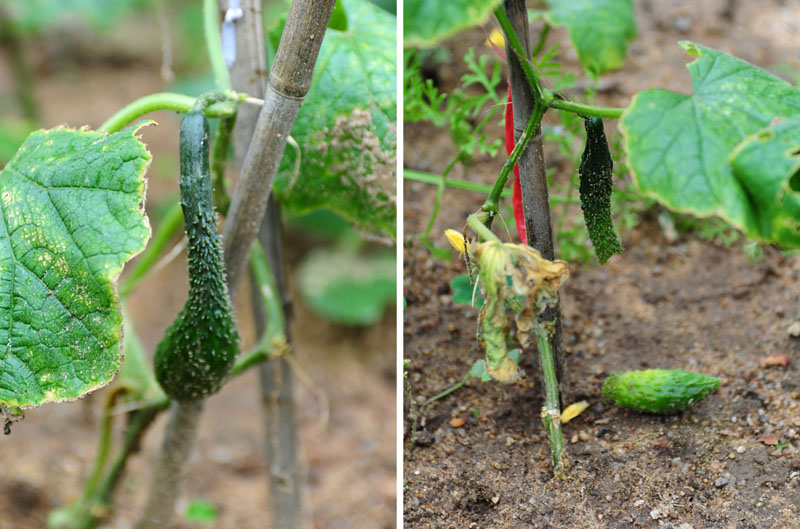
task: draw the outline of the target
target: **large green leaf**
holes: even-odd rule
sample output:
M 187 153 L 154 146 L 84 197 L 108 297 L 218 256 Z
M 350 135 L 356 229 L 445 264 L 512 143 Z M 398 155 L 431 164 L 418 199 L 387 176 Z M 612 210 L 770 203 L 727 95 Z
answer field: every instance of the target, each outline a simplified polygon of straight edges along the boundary
M 143 176 L 151 157 L 132 127 L 112 135 L 91 131 L 60 128 L 32 133 L 0 174 L 0 344 L 0 404 L 7 406 L 33 406 L 48 402 L 74 399 L 111 381 L 120 365 L 122 354 L 119 347 L 122 318 L 114 285 L 125 262 L 143 249 L 151 231 L 143 211 L 144 185 Z
M 662 90 L 648 90 L 637 94 L 623 115 L 620 124 L 633 177 L 642 191 L 672 209 L 701 216 L 717 215 L 753 237 L 776 242 L 774 233 L 764 231 L 764 215 L 774 215 L 777 209 L 763 211 L 751 198 L 750 191 L 733 174 L 728 158 L 732 150 L 746 137 L 768 126 L 774 118 L 791 116 L 800 113 L 800 90 L 762 70 L 732 56 L 688 42 L 681 42 L 683 47 L 698 59 L 688 65 L 693 81 L 693 95 L 684 95 Z
M 348 31 L 327 30 L 317 62 L 312 85 L 292 129 L 292 136 L 298 143 L 302 154 L 299 172 L 295 173 L 296 150 L 287 146 L 274 189 L 279 200 L 293 213 L 302 213 L 324 207 L 336 211 L 362 229 L 373 233 L 394 236 L 396 213 L 395 195 L 396 189 L 395 159 L 396 155 L 396 18 L 365 0 L 343 0 L 342 4 L 347 14 Z
M 396 260 L 395 251 L 386 249 L 364 255 L 355 247 L 344 246 L 333 249 L 318 249 L 311 252 L 304 259 L 298 268 L 298 284 L 302 298 L 311 309 L 322 317 L 339 324 L 354 326 L 372 325 L 380 321 L 387 306 L 396 300 Z
M 580 62 L 591 74 L 598 75 L 619 68 L 624 63 L 627 45 L 636 35 L 636 28 L 632 0 L 549 0 L 550 10 L 544 15 L 553 26 L 566 26 L 571 40 L 577 51 Z
M 462 30 L 484 23 L 496 7 L 500 4 L 502 0 L 453 0 L 449 1 L 435 0 L 404 0 L 403 8 L 404 26 L 404 46 L 431 47 Z
M 759 132 L 750 136 L 737 146 L 730 157 L 733 173 L 753 202 L 759 231 L 763 238 L 777 242 L 785 246 L 800 247 L 800 114 L 789 119 L 782 120 Z

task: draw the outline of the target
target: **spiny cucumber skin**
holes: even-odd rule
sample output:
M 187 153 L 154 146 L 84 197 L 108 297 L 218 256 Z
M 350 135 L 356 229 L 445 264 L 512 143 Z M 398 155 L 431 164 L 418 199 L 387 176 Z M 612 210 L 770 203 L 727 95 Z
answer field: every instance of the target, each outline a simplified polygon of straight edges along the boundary
M 701 400 L 718 388 L 720 382 L 718 378 L 702 374 L 678 370 L 653 369 L 649 370 L 631 371 L 612 373 L 603 384 L 602 394 L 604 398 L 611 399 L 619 405 L 634 410 L 660 414 L 676 413 Z
M 613 226 L 611 212 L 611 195 L 613 188 L 613 181 L 612 177 L 613 163 L 609 150 L 601 118 L 592 117 L 585 119 L 586 141 L 579 168 L 580 186 L 580 202 L 589 236 L 600 264 L 604 264 L 613 254 L 622 253 L 623 249 Z
M 201 111 L 193 111 L 186 114 L 181 125 L 181 198 L 188 240 L 188 262 L 189 292 L 185 305 L 158 345 L 154 357 L 156 377 L 168 397 L 183 402 L 192 402 L 206 397 L 218 391 L 225 382 L 238 352 L 239 338 L 228 296 L 220 238 L 216 228 L 208 160 L 208 122 Z

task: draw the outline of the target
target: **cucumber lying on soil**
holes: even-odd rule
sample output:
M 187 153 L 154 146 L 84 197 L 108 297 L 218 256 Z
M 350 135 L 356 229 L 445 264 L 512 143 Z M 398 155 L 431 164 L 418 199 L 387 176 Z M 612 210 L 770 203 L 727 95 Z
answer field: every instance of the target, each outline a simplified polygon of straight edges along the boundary
M 621 406 L 635 410 L 653 413 L 675 413 L 701 400 L 714 391 L 721 384 L 718 378 L 702 374 L 679 370 L 651 369 L 647 370 L 617 372 L 609 376 L 604 383 L 602 393 L 604 398 L 612 400 Z

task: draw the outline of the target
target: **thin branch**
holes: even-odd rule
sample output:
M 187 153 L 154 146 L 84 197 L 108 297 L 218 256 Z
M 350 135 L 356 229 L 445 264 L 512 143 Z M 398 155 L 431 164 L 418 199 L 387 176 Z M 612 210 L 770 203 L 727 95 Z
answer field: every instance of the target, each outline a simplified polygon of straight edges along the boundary
M 156 263 L 159 257 L 171 240 L 174 235 L 181 227 L 183 223 L 183 213 L 182 208 L 179 202 L 176 202 L 171 205 L 169 210 L 162 221 L 159 225 L 145 251 L 137 260 L 133 268 L 127 276 L 120 288 L 120 297 L 125 298 L 134 290 L 139 281 L 151 271 Z
M 538 129 L 544 113 L 542 108 L 536 107 L 534 112 L 530 114 L 530 118 L 510 155 L 504 164 L 498 177 L 489 194 L 481 207 L 481 211 L 496 213 L 498 209 L 499 199 L 505 187 L 509 175 L 534 136 L 534 132 Z
M 619 119 L 626 108 L 606 107 L 583 104 L 561 99 L 554 99 L 549 103 L 549 107 L 558 110 L 571 112 L 583 116 L 589 116 L 605 118 Z
M 160 110 L 171 110 L 185 113 L 191 110 L 197 102 L 197 98 L 181 94 L 164 92 L 149 95 L 136 100 L 116 113 L 96 130 L 112 133 L 117 132 L 138 118 L 148 113 Z M 209 117 L 223 117 L 233 115 L 236 111 L 236 101 L 223 101 L 211 105 L 205 108 L 204 113 Z
M 218 89 L 225 91 L 231 89 L 231 83 L 227 68 L 223 57 L 221 39 L 219 27 L 219 6 L 217 0 L 203 0 L 203 17 L 206 43 L 209 57 Z

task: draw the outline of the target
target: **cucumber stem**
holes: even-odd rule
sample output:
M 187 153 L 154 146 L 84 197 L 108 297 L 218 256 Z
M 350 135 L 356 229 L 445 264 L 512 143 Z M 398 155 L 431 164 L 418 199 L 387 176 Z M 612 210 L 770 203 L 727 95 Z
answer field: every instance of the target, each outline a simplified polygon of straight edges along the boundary
M 437 186 L 437 193 L 435 199 L 432 213 L 425 230 L 422 236 L 422 240 L 428 240 L 438 214 L 443 196 L 447 176 L 455 166 L 461 159 L 464 153 L 460 151 L 447 166 L 441 175 L 438 176 L 436 184 Z
M 125 298 L 134 290 L 138 283 L 153 267 L 157 263 L 158 258 L 169 243 L 173 236 L 181 227 L 183 223 L 183 213 L 180 202 L 174 202 L 156 230 L 144 253 L 138 258 L 132 270 L 127 276 L 120 289 L 120 297 Z
M 516 33 L 509 19 L 503 6 L 499 5 L 495 10 L 494 13 L 504 33 L 508 43 L 517 56 L 520 65 L 535 97 L 535 100 L 540 101 L 544 98 L 541 87 L 531 64 L 519 38 Z
M 181 94 L 166 92 L 162 92 L 146 96 L 136 100 L 121 109 L 100 126 L 97 130 L 112 133 L 117 132 L 138 118 L 148 113 L 160 110 L 171 110 L 185 113 L 190 111 L 197 102 L 197 98 Z M 209 117 L 220 117 L 229 116 L 235 113 L 237 102 L 241 98 L 237 96 L 236 100 L 228 100 L 212 104 L 205 108 L 204 113 Z
M 554 98 L 549 104 L 549 107 L 558 110 L 571 112 L 585 117 L 587 116 L 605 118 L 619 119 L 626 108 L 606 107 L 578 103 L 563 99 Z
M 533 137 L 535 132 L 539 126 L 544 113 L 544 107 L 537 106 L 531 114 L 530 118 L 514 148 L 503 166 L 497 179 L 489 195 L 481 207 L 481 211 L 495 213 L 498 211 L 499 200 L 507 182 L 509 176 L 524 151 Z M 487 222 L 487 226 L 491 226 L 494 215 L 490 215 Z
M 467 220 L 467 224 L 481 237 L 485 240 L 499 243 L 503 243 L 481 220 L 477 214 L 471 214 Z
M 548 436 L 555 476 L 560 479 L 564 479 L 564 444 L 561 426 L 558 384 L 555 369 L 555 365 L 551 345 L 551 334 L 547 327 L 554 327 L 555 321 L 544 323 L 538 320 L 534 327 L 534 332 L 537 341 L 540 357 L 540 363 L 545 384 L 545 400 L 541 415 L 544 426 Z
M 209 57 L 218 89 L 223 90 L 231 90 L 231 82 L 227 67 L 223 57 L 221 37 L 219 25 L 219 8 L 217 0 L 203 0 L 203 17 L 206 43 Z
M 161 451 L 155 467 L 155 472 L 150 491 L 150 495 L 142 517 L 135 527 L 139 529 L 161 529 L 172 526 L 171 521 L 180 488 L 188 468 L 188 463 L 196 436 L 197 428 L 201 415 L 204 399 L 192 402 L 173 401 L 170 408 L 170 417 Z

